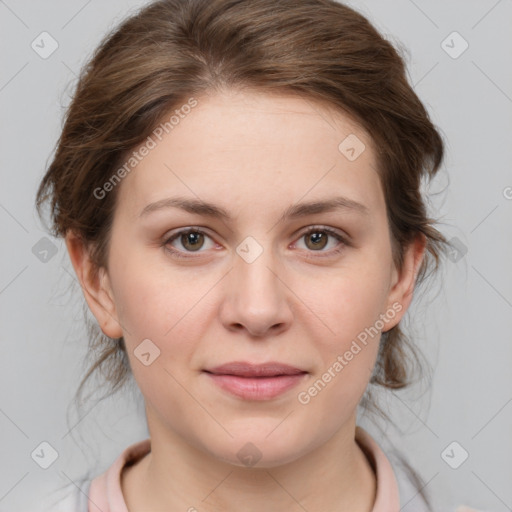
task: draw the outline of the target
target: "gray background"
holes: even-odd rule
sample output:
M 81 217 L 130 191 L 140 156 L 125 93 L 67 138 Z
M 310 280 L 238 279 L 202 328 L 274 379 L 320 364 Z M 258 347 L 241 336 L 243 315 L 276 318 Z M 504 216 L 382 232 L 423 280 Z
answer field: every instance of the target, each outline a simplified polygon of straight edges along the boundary
M 410 312 L 411 331 L 433 367 L 431 390 L 425 383 L 406 392 L 382 395 L 399 429 L 387 427 L 387 439 L 402 450 L 421 475 L 439 510 L 464 503 L 483 510 L 512 511 L 512 379 L 510 369 L 512 358 L 512 238 L 509 233 L 512 217 L 512 30 L 512 0 L 459 1 L 366 0 L 349 3 L 368 17 L 393 42 L 403 47 L 412 83 L 446 139 L 448 153 L 440 176 L 429 188 L 431 214 L 440 219 L 440 228 L 449 239 L 457 237 L 461 252 L 452 254 L 430 290 L 418 295 Z M 80 67 L 106 31 L 145 2 L 125 0 L 48 1 L 0 0 L 1 61 L 0 66 L 1 152 L 0 224 L 2 239 L 0 274 L 0 336 L 3 356 L 0 360 L 0 426 L 2 437 L 0 472 L 0 511 L 36 510 L 40 497 L 90 471 L 93 476 L 106 469 L 127 445 L 147 437 L 140 392 L 132 386 L 124 393 L 97 404 L 91 401 L 78 417 L 69 405 L 85 367 L 86 342 L 82 317 L 82 300 L 62 241 L 50 238 L 37 218 L 34 207 L 35 192 L 58 138 L 62 115 Z M 59 458 L 47 469 L 42 469 L 30 455 L 45 440 L 56 449 Z M 58 42 L 58 49 L 45 60 L 30 46 L 44 30 Z M 362 418 L 360 423 L 386 445 L 377 428 Z M 465 449 L 470 457 L 455 470 L 445 462 L 446 456 L 454 466 Z M 408 510 L 414 510 L 414 496 L 403 498 Z M 453 452 L 444 449 L 454 441 L 458 443 Z M 55 246 L 56 254 L 43 252 Z M 469 46 L 461 55 L 465 40 Z

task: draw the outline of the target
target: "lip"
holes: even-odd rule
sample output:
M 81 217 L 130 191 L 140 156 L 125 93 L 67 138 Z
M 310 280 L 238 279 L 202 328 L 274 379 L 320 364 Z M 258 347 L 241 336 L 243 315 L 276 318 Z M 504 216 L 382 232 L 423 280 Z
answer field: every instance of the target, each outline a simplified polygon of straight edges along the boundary
M 217 386 L 233 395 L 248 400 L 268 400 L 279 396 L 300 383 L 308 372 L 292 366 L 276 362 L 272 362 L 261 364 L 255 364 L 236 361 L 203 371 Z
M 260 364 L 255 364 L 243 361 L 233 361 L 204 371 L 215 374 L 231 375 L 243 377 L 269 377 L 285 375 L 295 375 L 306 371 L 286 364 L 272 361 Z

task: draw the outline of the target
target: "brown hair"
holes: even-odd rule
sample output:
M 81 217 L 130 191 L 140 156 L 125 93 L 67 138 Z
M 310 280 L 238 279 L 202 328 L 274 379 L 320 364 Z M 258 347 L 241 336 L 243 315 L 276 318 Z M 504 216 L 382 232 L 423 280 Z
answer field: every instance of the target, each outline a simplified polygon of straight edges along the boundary
M 103 185 L 122 164 L 128 152 L 143 142 L 166 115 L 191 97 L 228 88 L 250 88 L 269 93 L 293 93 L 351 115 L 372 136 L 377 153 L 381 181 L 385 195 L 395 263 L 401 268 L 404 247 L 419 234 L 426 236 L 426 255 L 419 272 L 418 285 L 432 269 L 437 271 L 441 254 L 447 242 L 427 214 L 421 191 L 422 180 L 436 175 L 443 158 L 443 142 L 423 105 L 407 81 L 404 63 L 394 46 L 381 36 L 365 17 L 348 7 L 333 0 L 160 0 L 152 3 L 125 21 L 105 38 L 81 73 L 53 159 L 40 185 L 37 195 L 38 212 L 49 197 L 54 235 L 63 236 L 71 229 L 91 248 L 91 255 L 97 267 L 106 266 L 110 228 L 118 186 L 99 201 L 93 191 Z M 417 352 L 398 325 L 382 335 L 380 351 L 371 383 L 395 390 L 411 383 L 411 362 L 417 361 Z M 90 325 L 91 349 L 98 356 L 78 388 L 99 368 L 114 391 L 119 388 L 130 372 L 123 339 L 109 339 L 101 333 L 97 325 Z

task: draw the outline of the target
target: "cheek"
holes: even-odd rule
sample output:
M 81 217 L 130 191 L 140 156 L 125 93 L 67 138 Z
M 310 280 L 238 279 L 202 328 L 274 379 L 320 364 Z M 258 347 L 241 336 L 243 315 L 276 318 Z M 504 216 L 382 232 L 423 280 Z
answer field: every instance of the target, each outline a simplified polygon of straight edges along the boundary
M 160 350 L 156 362 L 175 374 L 182 375 L 196 363 L 192 360 L 198 341 L 205 338 L 205 331 L 211 323 L 208 317 L 216 311 L 211 302 L 213 295 L 212 290 L 218 282 L 218 276 L 206 273 L 203 278 L 196 276 L 191 280 L 190 270 L 180 272 L 160 263 L 153 265 L 143 264 L 141 260 L 125 258 L 122 267 L 112 273 L 112 283 L 116 292 L 115 297 L 118 317 L 123 327 L 125 342 L 136 378 L 141 365 L 137 358 L 139 344 L 148 339 Z
M 125 331 L 125 338 L 133 343 L 137 342 L 137 338 L 159 338 L 172 327 L 174 318 L 172 312 L 178 313 L 180 302 L 174 295 L 174 290 L 157 279 L 149 272 L 139 272 L 135 273 L 128 272 L 124 275 L 119 274 L 116 280 L 118 284 L 116 288 L 116 308 L 119 319 Z
M 131 360 L 134 356 L 134 352 L 143 340 L 150 339 L 161 352 L 165 346 L 166 340 L 170 339 L 174 331 L 173 327 L 185 314 L 183 297 L 176 295 L 179 289 L 182 295 L 185 289 L 175 280 L 166 280 L 164 275 L 151 269 L 148 265 L 141 264 L 134 258 L 127 254 L 119 261 L 124 261 L 122 266 L 112 268 L 111 275 L 112 286 L 115 291 L 115 303 L 117 316 L 123 330 L 125 341 Z
M 378 329 L 382 331 L 382 326 L 379 320 L 381 313 L 385 312 L 388 296 L 389 277 L 384 266 L 376 262 L 366 261 L 359 265 L 349 266 L 329 275 L 320 281 L 311 282 L 303 278 L 297 281 L 294 288 L 299 296 L 307 298 L 304 301 L 317 318 L 315 323 L 316 334 L 315 338 L 327 348 L 331 348 L 329 352 L 342 350 L 361 333 L 377 324 Z M 318 336 L 320 329 L 324 335 Z
M 384 327 L 381 314 L 385 312 L 389 279 L 385 264 L 371 258 L 362 258 L 360 264 L 350 265 L 314 286 L 303 279 L 295 284 L 302 287 L 299 295 L 307 298 L 307 305 L 320 319 L 311 317 L 309 337 L 314 340 L 321 363 L 315 370 L 315 374 L 306 387 L 301 389 L 305 392 L 302 403 L 310 401 L 318 414 L 326 421 L 330 419 L 323 416 L 334 406 L 348 411 L 355 408 L 365 390 L 372 373 L 378 352 L 381 334 Z
M 131 247 L 124 246 L 121 239 L 116 248 L 112 250 L 111 261 L 122 262 L 122 265 L 112 265 L 111 277 L 114 290 L 117 314 L 127 332 L 127 338 L 136 336 L 146 338 L 163 339 L 166 335 L 170 336 L 180 322 L 187 321 L 188 313 L 204 294 L 208 283 L 201 279 L 195 279 L 191 282 L 190 271 L 179 272 L 166 263 L 162 250 Z
M 135 277 L 127 278 L 119 296 L 120 319 L 123 324 L 124 338 L 133 375 L 144 397 L 165 414 L 174 414 L 180 409 L 185 401 L 183 390 L 179 383 L 187 382 L 193 362 L 193 356 L 198 341 L 204 337 L 204 311 L 194 306 L 206 292 L 199 289 L 189 291 L 187 285 L 178 283 L 174 280 L 172 286 L 147 272 L 148 275 L 140 273 Z
M 328 425 L 332 428 L 347 420 L 353 413 L 366 389 L 374 368 L 379 348 L 382 327 L 380 317 L 386 296 L 382 282 L 376 279 L 376 275 L 368 276 L 357 279 L 353 277 L 340 278 L 330 285 L 328 293 L 323 294 L 316 292 L 311 299 L 317 304 L 312 306 L 312 310 L 323 311 L 322 319 L 329 329 L 316 321 L 317 326 L 312 334 L 321 363 L 309 380 L 299 391 L 297 398 L 300 407 L 304 407 L 309 418 L 313 418 L 318 427 Z M 327 334 L 320 335 L 320 331 Z

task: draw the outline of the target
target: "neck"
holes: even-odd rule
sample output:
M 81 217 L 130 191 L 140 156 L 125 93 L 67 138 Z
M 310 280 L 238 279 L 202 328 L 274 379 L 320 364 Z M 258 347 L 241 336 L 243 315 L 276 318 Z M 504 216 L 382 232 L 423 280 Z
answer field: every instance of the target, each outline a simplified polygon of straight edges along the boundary
M 376 496 L 376 480 L 374 472 L 363 452 L 355 440 L 355 420 L 333 435 L 327 442 L 287 464 L 266 468 L 239 467 L 225 462 L 186 443 L 179 436 L 157 431 L 151 435 L 152 451 L 138 463 L 126 469 L 122 476 L 123 493 L 130 512 L 141 512 L 145 510 L 194 511 L 211 512 L 221 510 L 228 512 L 243 510 L 248 512 L 294 510 L 329 510 L 339 512 L 359 511 L 371 512 Z

